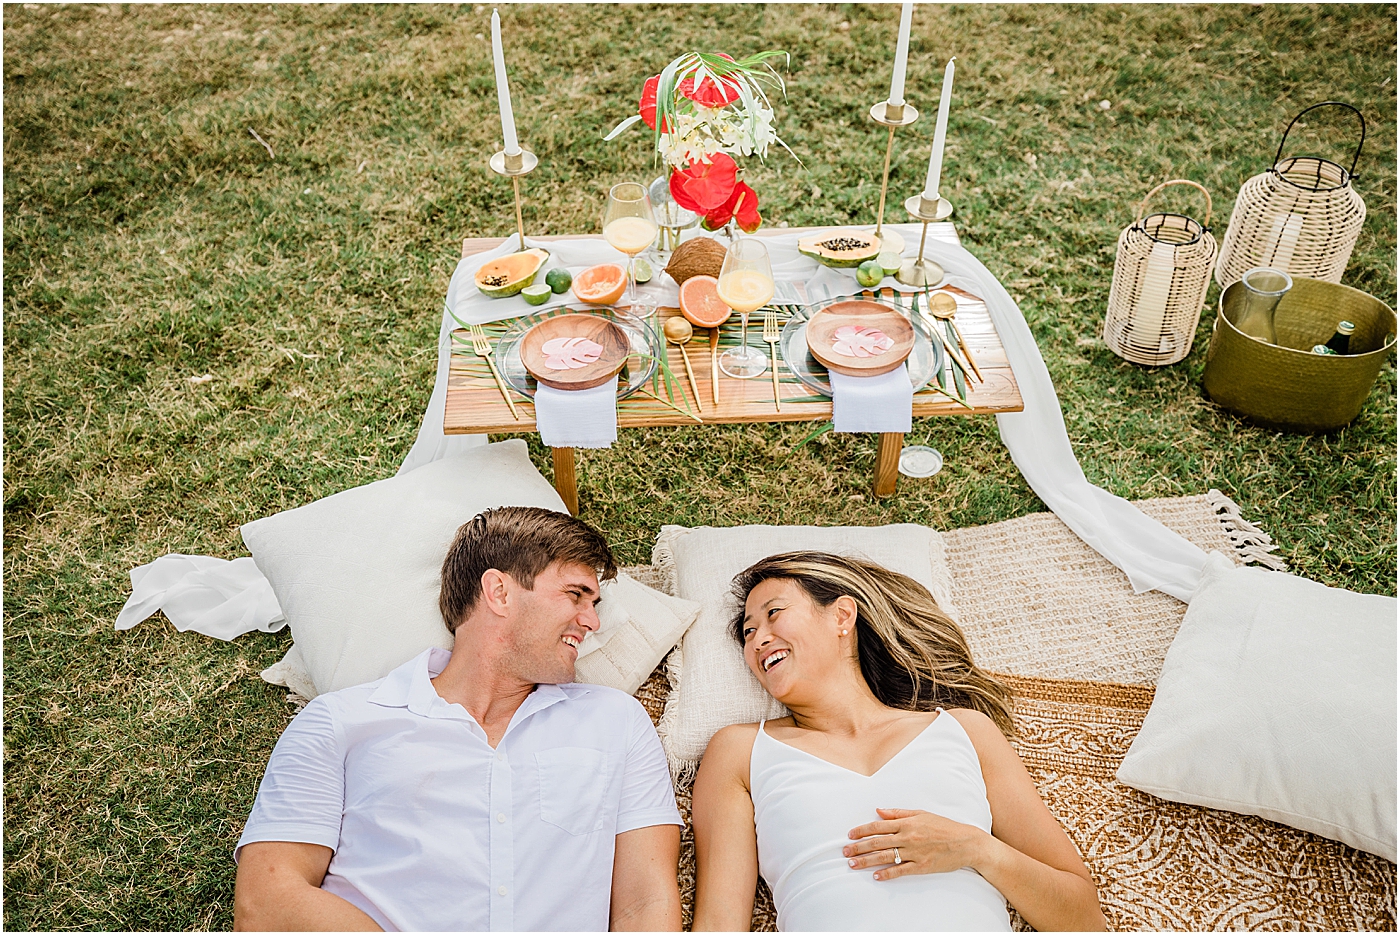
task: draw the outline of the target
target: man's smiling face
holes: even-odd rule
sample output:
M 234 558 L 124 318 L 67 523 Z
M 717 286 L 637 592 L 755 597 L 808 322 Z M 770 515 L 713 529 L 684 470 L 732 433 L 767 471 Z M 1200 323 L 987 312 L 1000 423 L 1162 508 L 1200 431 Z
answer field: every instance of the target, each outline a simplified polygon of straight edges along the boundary
M 512 610 L 509 636 L 516 675 L 523 680 L 540 684 L 572 683 L 579 647 L 587 633 L 599 628 L 596 605 L 601 598 L 599 583 L 595 571 L 585 565 L 554 562 L 535 577 L 533 590 L 518 586 L 512 590 L 518 598 Z

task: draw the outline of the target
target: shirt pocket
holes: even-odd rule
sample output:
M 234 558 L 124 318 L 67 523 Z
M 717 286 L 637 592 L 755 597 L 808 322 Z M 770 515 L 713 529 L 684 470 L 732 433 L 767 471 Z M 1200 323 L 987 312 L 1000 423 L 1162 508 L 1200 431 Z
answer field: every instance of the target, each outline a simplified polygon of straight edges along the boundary
M 602 830 L 607 816 L 612 812 L 606 801 L 609 785 L 609 763 L 603 751 L 588 748 L 562 747 L 536 753 L 535 758 L 539 776 L 541 817 L 545 821 L 575 835 L 586 835 Z

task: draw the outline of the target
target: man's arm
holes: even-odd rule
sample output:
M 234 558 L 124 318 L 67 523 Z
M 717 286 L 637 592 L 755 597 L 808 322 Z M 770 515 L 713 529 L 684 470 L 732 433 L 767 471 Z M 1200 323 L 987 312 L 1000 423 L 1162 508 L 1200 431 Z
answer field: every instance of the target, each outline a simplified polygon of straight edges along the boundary
M 333 853 L 330 848 L 315 844 L 265 841 L 247 844 L 241 850 L 235 888 L 234 929 L 241 931 L 380 931 L 380 927 L 366 914 L 345 900 L 320 888 Z M 679 904 L 677 895 L 677 925 L 679 921 Z
M 680 931 L 682 918 L 677 872 L 681 830 L 679 826 L 664 824 L 635 829 L 616 835 L 610 914 L 610 931 Z

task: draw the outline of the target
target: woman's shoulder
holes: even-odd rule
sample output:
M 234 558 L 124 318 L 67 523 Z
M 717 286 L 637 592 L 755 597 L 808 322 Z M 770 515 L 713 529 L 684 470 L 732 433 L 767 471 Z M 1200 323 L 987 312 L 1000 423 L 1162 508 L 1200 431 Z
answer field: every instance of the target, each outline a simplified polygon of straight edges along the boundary
M 742 750 L 746 756 L 756 737 L 760 725 L 756 723 L 730 725 L 722 728 L 714 734 L 705 751 L 705 757 L 726 755 L 732 751 Z

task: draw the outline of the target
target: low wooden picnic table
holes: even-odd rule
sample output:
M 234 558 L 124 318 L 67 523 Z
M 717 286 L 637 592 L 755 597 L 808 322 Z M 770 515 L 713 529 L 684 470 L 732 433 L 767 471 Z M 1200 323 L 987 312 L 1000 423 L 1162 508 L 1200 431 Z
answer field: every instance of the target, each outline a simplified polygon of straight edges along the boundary
M 721 377 L 719 405 L 713 403 L 707 329 L 697 328 L 688 349 L 701 399 L 694 399 L 678 346 L 666 344 L 668 365 L 680 381 L 686 402 L 702 424 L 829 420 L 833 412 L 830 398 L 814 395 L 786 366 L 778 354 L 781 412 L 775 406 L 770 375 L 745 380 Z M 982 299 L 946 286 L 958 302 L 956 322 L 985 381 L 968 380 L 968 409 L 929 388 L 914 394 L 914 417 L 998 414 L 1023 410 L 1023 402 L 1004 348 Z M 444 417 L 444 434 L 519 433 L 536 431 L 532 401 L 515 394 L 518 421 L 507 406 L 486 362 L 471 352 L 463 330 L 454 334 Z M 698 421 L 639 391 L 618 403 L 618 428 L 693 425 Z M 880 433 L 873 486 L 875 496 L 890 496 L 896 489 L 903 433 Z M 555 487 L 572 513 L 579 513 L 573 448 L 553 448 Z M 463 241 L 463 258 L 500 246 L 505 238 L 471 238 Z M 929 224 L 929 239 L 956 244 L 959 240 L 951 222 Z M 761 342 L 762 315 L 750 316 L 749 343 L 767 352 L 768 346 Z M 739 343 L 739 316 L 735 315 L 721 329 L 722 344 Z M 494 343 L 514 327 L 514 319 L 481 326 Z M 662 308 L 660 325 L 680 311 L 674 308 Z M 581 238 L 577 235 L 538 237 L 543 241 Z

